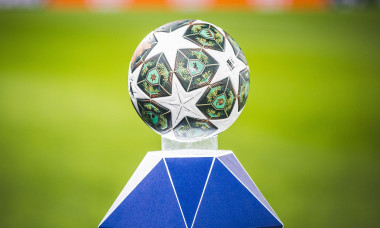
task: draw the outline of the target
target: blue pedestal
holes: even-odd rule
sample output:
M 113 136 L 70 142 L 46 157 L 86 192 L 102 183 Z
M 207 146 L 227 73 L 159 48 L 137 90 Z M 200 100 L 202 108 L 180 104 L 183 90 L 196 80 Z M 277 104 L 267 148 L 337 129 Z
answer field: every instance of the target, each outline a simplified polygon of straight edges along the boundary
M 100 224 L 100 228 L 139 227 L 147 228 L 156 227 L 195 228 L 202 227 L 211 228 L 266 227 L 283 227 L 282 223 L 237 159 L 232 151 L 212 150 L 178 150 L 165 152 L 149 152 L 143 160 Z

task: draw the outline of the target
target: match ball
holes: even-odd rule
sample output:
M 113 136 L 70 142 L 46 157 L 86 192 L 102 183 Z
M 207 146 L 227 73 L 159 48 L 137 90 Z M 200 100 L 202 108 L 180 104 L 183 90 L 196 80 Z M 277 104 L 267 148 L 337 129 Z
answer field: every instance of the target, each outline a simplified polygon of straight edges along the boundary
M 250 73 L 246 58 L 236 41 L 226 32 L 220 28 L 210 23 L 198 20 L 180 20 L 163 25 L 146 36 L 139 45 L 133 55 L 129 68 L 128 84 L 130 96 L 134 107 L 139 115 L 148 126 L 156 132 L 167 138 L 180 141 L 196 141 L 219 134 L 233 124 L 243 110 L 247 100 L 250 86 Z

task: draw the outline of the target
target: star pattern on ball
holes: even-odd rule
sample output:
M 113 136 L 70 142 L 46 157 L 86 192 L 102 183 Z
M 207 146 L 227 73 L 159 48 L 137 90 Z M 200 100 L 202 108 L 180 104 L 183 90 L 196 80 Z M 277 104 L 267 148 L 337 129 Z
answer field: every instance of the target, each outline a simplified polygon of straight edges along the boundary
M 168 138 L 188 141 L 197 140 L 218 134 L 231 126 L 241 113 L 247 101 L 250 80 L 249 69 L 246 59 L 238 44 L 223 29 L 207 22 L 196 20 L 182 20 L 168 23 L 156 29 L 145 38 L 137 50 L 129 69 L 128 84 L 130 96 L 134 107 L 142 119 L 152 128 L 163 136 Z
M 186 92 L 179 83 L 178 80 L 174 76 L 173 90 L 172 95 L 168 97 L 156 98 L 154 100 L 162 104 L 166 107 L 171 110 L 172 114 L 172 118 L 173 126 L 176 126 L 185 116 L 196 118 L 204 118 L 204 115 L 198 109 L 194 109 L 196 103 L 202 95 L 206 88 L 190 92 Z

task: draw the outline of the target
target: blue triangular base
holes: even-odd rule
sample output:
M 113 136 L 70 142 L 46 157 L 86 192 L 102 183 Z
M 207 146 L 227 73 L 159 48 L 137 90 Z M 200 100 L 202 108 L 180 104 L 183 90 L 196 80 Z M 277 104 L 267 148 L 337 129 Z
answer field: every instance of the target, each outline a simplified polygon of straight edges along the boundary
M 231 171 L 242 183 L 266 208 L 271 211 L 274 216 L 278 219 L 279 219 L 272 208 L 271 207 L 250 177 L 243 167 L 237 159 L 234 154 L 230 154 L 222 156 L 217 158 L 223 163 L 223 165 Z
M 99 227 L 106 228 L 137 227 L 173 227 L 200 228 L 204 227 L 211 228 L 241 228 L 282 228 L 283 226 L 280 220 L 231 151 L 206 151 L 194 150 L 180 151 L 150 152 L 144 160 L 144 165 L 138 169 L 127 186 L 126 190 L 122 192 L 101 223 Z
M 188 227 L 191 227 L 203 190 L 205 186 L 207 177 L 208 176 L 213 158 L 208 157 L 204 158 L 166 158 L 168 169 L 170 173 L 173 183 L 175 189 L 186 221 Z
M 281 227 L 282 225 L 248 190 L 248 189 L 244 187 L 220 161 L 215 160 L 200 207 L 194 224 L 194 228 L 201 227 L 224 227 L 228 228 L 233 227 Z
M 163 160 L 161 160 L 157 165 L 117 208 L 109 216 L 99 227 L 104 228 L 114 228 L 137 227 L 160 227 L 164 228 L 171 227 L 186 227 L 177 201 Z

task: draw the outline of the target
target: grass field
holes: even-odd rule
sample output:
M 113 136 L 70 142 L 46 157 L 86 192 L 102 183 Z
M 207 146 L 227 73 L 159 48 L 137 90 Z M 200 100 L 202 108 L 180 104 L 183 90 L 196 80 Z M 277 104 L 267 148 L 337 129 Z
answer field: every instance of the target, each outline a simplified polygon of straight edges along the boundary
M 145 11 L 110 13 L 91 12 L 0 11 L 0 188 L 1 200 L 0 213 L 1 227 L 55 227 L 96 227 L 148 150 L 160 150 L 160 138 L 142 122 L 132 107 L 127 90 L 127 71 L 130 59 L 140 40 L 150 31 L 166 22 L 187 18 L 202 19 L 216 24 L 228 31 L 239 43 L 246 55 L 252 71 L 252 81 L 250 95 L 244 112 L 230 129 L 219 136 L 219 148 L 233 150 L 283 222 L 288 228 L 337 227 L 377 227 L 379 222 L 379 182 L 380 110 L 379 106 L 380 88 L 380 15 L 379 11 L 343 12 L 300 12 L 288 13 L 212 12 L 184 13 Z

